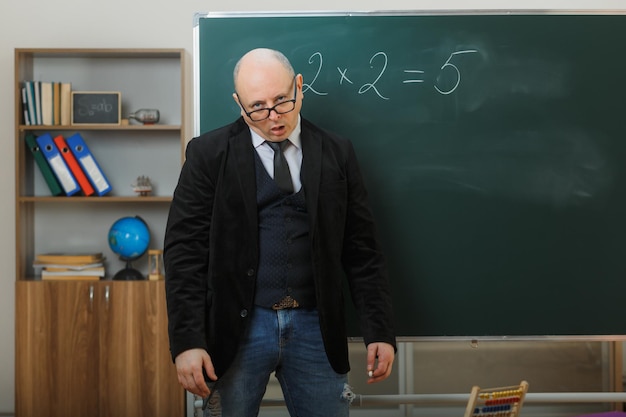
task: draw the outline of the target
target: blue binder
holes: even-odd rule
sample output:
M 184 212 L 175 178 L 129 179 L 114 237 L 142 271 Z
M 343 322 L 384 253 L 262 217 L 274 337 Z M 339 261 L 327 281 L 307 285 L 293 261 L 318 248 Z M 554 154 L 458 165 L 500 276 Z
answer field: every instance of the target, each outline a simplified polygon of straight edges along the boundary
M 80 134 L 76 133 L 66 139 L 66 143 L 78 161 L 90 182 L 93 186 L 97 195 L 101 196 L 111 191 L 111 186 L 108 180 Z
M 48 132 L 37 137 L 36 140 L 42 153 L 48 162 L 49 165 L 58 180 L 66 195 L 70 196 L 80 191 L 80 187 L 71 172 L 58 149 L 54 143 L 53 139 Z

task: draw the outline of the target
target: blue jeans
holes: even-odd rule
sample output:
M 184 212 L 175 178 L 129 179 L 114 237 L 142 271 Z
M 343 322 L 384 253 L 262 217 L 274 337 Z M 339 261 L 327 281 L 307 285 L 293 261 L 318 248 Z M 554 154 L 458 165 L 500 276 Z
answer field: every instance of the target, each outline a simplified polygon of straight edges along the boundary
M 349 405 L 354 396 L 347 382 L 347 374 L 337 374 L 329 364 L 322 341 L 317 310 L 295 309 L 274 310 L 256 307 L 251 312 L 249 327 L 233 363 L 224 375 L 214 384 L 205 412 L 205 417 L 253 417 L 258 415 L 260 406 L 270 376 L 273 371 L 280 383 L 289 414 L 293 417 L 347 417 L 349 413 Z

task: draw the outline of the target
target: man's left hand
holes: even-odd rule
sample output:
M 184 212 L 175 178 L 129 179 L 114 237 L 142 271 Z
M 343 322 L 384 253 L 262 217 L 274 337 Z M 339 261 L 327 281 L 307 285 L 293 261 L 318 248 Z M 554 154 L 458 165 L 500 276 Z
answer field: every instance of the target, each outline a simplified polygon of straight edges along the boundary
M 367 362 L 368 384 L 382 381 L 388 378 L 392 371 L 392 367 L 395 356 L 395 351 L 393 346 L 387 343 L 381 342 L 377 342 L 371 343 L 367 346 Z

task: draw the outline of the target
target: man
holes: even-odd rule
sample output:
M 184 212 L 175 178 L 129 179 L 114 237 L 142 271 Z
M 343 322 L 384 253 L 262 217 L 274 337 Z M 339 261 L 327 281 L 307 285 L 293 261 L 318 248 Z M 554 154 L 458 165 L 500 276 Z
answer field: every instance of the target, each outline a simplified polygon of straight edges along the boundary
M 225 417 L 256 416 L 272 371 L 280 382 L 290 415 L 302 417 L 347 417 L 352 394 L 346 380 L 349 367 L 342 281 L 347 278 L 367 350 L 366 371 L 370 382 L 379 382 L 390 376 L 396 348 L 386 267 L 376 238 L 372 215 L 366 200 L 366 192 L 351 143 L 319 128 L 301 117 L 303 78 L 279 51 L 256 48 L 243 56 L 234 69 L 235 101 L 241 108 L 241 119 L 190 141 L 170 211 L 164 245 L 170 345 L 181 385 L 193 394 L 209 398 L 209 409 Z

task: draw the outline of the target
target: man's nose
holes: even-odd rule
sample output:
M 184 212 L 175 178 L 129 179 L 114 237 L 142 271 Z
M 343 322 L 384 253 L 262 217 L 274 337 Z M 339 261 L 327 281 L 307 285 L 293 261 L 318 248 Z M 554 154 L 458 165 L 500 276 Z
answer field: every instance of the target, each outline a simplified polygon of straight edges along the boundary
M 269 110 L 269 118 L 273 120 L 279 119 L 281 115 L 273 108 Z

